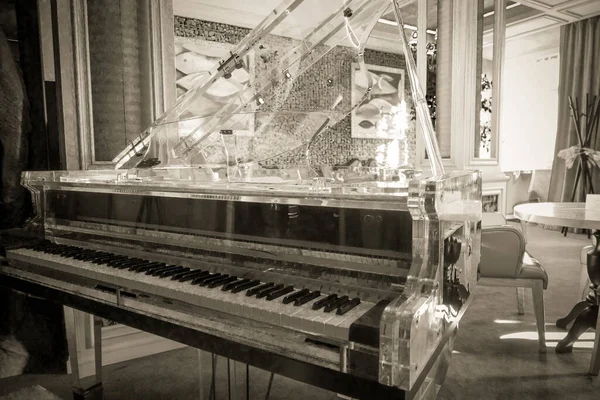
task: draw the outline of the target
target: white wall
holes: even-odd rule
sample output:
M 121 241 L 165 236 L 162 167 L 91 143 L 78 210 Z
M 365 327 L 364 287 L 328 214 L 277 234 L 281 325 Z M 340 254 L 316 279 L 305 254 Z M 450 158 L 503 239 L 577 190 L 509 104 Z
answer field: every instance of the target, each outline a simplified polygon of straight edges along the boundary
M 533 54 L 505 60 L 500 137 L 500 166 L 503 171 L 530 170 L 550 169 L 553 161 L 557 122 L 559 67 L 558 53 L 554 51 L 543 54 Z

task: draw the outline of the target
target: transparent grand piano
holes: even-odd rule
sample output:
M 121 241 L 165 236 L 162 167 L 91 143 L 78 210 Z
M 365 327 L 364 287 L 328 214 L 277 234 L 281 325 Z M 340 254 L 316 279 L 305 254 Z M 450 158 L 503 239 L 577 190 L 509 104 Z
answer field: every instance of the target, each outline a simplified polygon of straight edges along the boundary
M 22 181 L 32 194 L 36 215 L 28 225 L 45 240 L 6 252 L 10 265 L 0 267 L 3 284 L 239 361 L 355 398 L 434 398 L 445 377 L 459 322 L 471 300 L 477 278 L 481 208 L 481 174 L 477 171 L 444 171 L 426 103 L 403 30 L 398 29 L 398 45 L 406 53 L 406 87 L 393 86 L 391 77 L 369 72 L 364 59 L 366 43 L 378 19 L 391 8 L 401 27 L 400 6 L 409 1 L 359 0 L 336 2 L 286 0 L 209 72 L 195 77 L 189 89 L 171 108 L 113 159 L 114 170 L 25 172 Z M 357 118 L 383 146 L 372 146 L 372 154 L 344 158 L 322 147 L 331 133 L 351 129 L 350 118 Z M 285 49 L 270 68 L 249 72 L 246 55 L 259 50 L 267 36 L 284 36 Z M 418 170 L 407 127 L 413 107 L 420 123 L 430 168 Z M 354 81 L 332 81 L 324 70 L 341 50 L 352 58 Z M 398 96 L 407 87 L 411 98 Z

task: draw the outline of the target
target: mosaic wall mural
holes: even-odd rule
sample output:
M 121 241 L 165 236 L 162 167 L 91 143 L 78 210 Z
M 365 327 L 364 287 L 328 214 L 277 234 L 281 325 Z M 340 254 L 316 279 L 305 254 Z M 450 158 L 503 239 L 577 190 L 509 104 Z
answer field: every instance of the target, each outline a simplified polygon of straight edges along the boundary
M 286 104 L 293 104 L 302 109 L 328 109 L 341 88 L 346 108 L 351 100 L 352 66 L 353 59 L 350 48 L 336 47 L 319 60 L 309 73 L 301 76 L 295 80 L 293 88 L 286 95 Z M 324 132 L 313 141 L 310 149 L 311 165 L 335 165 L 344 164 L 353 159 L 366 160 L 374 157 L 383 148 L 390 145 L 391 141 L 386 139 L 353 138 L 351 116 L 349 115 L 330 129 Z M 175 16 L 175 32 L 178 41 L 191 38 L 206 41 L 235 44 L 249 33 L 248 29 L 223 24 Z M 254 74 L 260 74 L 270 69 L 294 43 L 294 39 L 270 35 L 258 47 L 254 56 Z M 365 60 L 369 65 L 405 70 L 404 56 L 396 54 L 387 53 L 366 49 Z M 276 156 L 267 161 L 266 164 L 289 166 L 296 165 L 302 162 L 305 156 L 305 145 Z M 416 148 L 415 122 L 407 118 L 406 135 L 406 146 L 410 158 L 409 163 L 414 164 L 415 146 Z M 412 106 L 409 84 L 405 78 L 404 83 L 404 98 L 406 102 L 406 108 L 410 110 Z M 277 146 L 278 138 L 272 138 L 271 145 Z M 287 123 L 294 125 L 294 121 L 279 121 L 283 126 Z

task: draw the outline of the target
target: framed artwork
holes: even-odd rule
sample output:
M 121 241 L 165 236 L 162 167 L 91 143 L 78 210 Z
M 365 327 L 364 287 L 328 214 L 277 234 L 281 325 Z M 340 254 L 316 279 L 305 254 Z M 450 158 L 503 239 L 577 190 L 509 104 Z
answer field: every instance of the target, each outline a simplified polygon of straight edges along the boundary
M 483 212 L 499 212 L 499 194 L 486 194 L 482 195 L 482 206 Z
M 189 90 L 200 80 L 206 77 L 209 72 L 220 61 L 229 57 L 235 45 L 193 38 L 175 36 L 175 45 L 176 90 L 178 98 Z M 201 118 L 213 115 L 238 96 L 248 85 L 252 83 L 255 75 L 254 52 L 249 52 L 243 60 L 243 68 L 234 70 L 230 79 L 221 78 L 216 82 L 201 96 L 189 105 L 186 113 L 182 115 L 182 120 L 187 118 L 191 120 L 180 122 L 179 127 L 180 136 L 186 136 L 201 123 L 198 119 L 190 119 L 196 117 Z M 232 116 L 221 128 L 232 130 L 235 135 L 242 136 L 253 136 L 255 125 L 254 112 L 246 112 Z
M 366 66 L 373 83 L 370 97 L 362 104 L 351 112 L 351 138 L 382 139 L 404 139 L 409 116 L 406 111 L 405 98 L 405 73 L 403 69 L 371 65 L 367 64 Z M 368 78 L 360 69 L 357 63 L 353 63 L 351 78 L 351 100 L 353 105 L 360 101 L 368 85 Z

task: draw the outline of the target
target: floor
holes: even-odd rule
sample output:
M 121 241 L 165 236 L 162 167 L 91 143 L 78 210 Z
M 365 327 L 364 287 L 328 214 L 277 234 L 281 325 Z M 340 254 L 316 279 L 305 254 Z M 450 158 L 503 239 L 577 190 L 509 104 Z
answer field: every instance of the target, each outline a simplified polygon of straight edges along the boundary
M 445 400 L 456 399 L 561 399 L 600 399 L 600 378 L 589 378 L 585 376 L 590 360 L 590 349 L 593 343 L 593 332 L 587 332 L 572 354 L 556 355 L 552 348 L 565 333 L 554 328 L 555 320 L 567 313 L 576 301 L 579 272 L 579 254 L 583 246 L 590 243 L 586 236 L 570 234 L 566 239 L 559 232 L 529 227 L 527 249 L 544 265 L 549 274 L 550 284 L 545 294 L 547 327 L 548 353 L 540 354 L 537 347 L 537 336 L 530 295 L 526 297 L 525 316 L 517 316 L 515 290 L 508 288 L 480 288 L 461 325 L 448 375 L 438 397 Z M 198 399 L 198 353 L 193 349 L 186 348 L 106 367 L 104 371 L 105 399 Z M 69 377 L 64 375 L 24 375 L 0 380 L 0 397 L 20 388 L 38 384 L 64 399 L 71 398 Z M 277 376 L 273 381 L 270 399 L 335 399 L 336 395 Z M 251 368 L 251 399 L 265 399 L 269 380 L 269 373 Z M 217 376 L 217 398 L 227 398 L 225 363 L 221 362 Z M 204 369 L 203 379 L 209 381 L 208 368 Z M 202 364 L 207 367 L 210 361 L 206 356 Z M 241 386 L 237 398 L 244 398 Z

